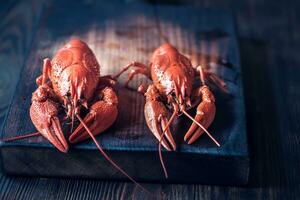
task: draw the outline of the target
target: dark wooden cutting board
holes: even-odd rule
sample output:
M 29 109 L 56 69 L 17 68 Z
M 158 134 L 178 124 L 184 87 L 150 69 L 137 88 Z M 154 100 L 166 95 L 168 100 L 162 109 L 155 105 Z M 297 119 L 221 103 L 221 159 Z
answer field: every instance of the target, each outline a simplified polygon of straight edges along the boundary
M 31 93 L 36 89 L 35 78 L 41 74 L 42 60 L 46 57 L 51 57 L 61 46 L 72 38 L 76 37 L 86 41 L 95 54 L 101 66 L 101 75 L 114 74 L 124 65 L 133 60 L 147 63 L 154 49 L 167 41 L 176 46 L 178 50 L 190 58 L 194 66 L 201 64 L 207 65 L 214 60 L 214 56 L 226 59 L 232 65 L 211 65 L 210 70 L 216 73 L 227 82 L 230 95 L 225 94 L 215 89 L 217 109 L 216 118 L 209 130 L 220 143 L 221 147 L 216 147 L 205 134 L 194 145 L 187 145 L 182 139 L 191 122 L 182 116 L 177 120 L 172 129 L 176 139 L 178 148 L 176 152 L 162 152 L 169 172 L 169 179 L 165 180 L 159 161 L 157 149 L 157 141 L 148 129 L 143 115 L 144 97 L 140 94 L 122 88 L 126 76 L 121 77 L 118 89 L 120 103 L 118 120 L 111 128 L 96 138 L 110 156 L 132 176 L 140 181 L 175 182 L 192 182 L 214 184 L 244 184 L 248 181 L 249 164 L 242 85 L 240 73 L 239 55 L 233 18 L 231 14 L 223 10 L 196 9 L 192 7 L 170 7 L 166 6 L 158 7 L 139 5 L 108 4 L 102 3 L 98 5 L 82 4 L 68 4 L 67 9 L 63 3 L 57 3 L 45 8 L 40 20 L 40 24 L 36 33 L 23 70 L 3 128 L 1 138 L 6 138 L 21 135 L 36 131 L 29 117 L 29 110 L 31 99 Z M 97 178 L 113 180 L 120 179 L 127 179 L 107 162 L 99 152 L 91 140 L 73 146 L 67 154 L 60 153 L 48 141 L 41 137 L 35 137 L 11 142 L 1 142 L 1 154 L 3 161 L 3 170 L 8 174 L 38 176 L 80 177 Z M 140 83 L 149 82 L 145 77 L 140 76 L 132 82 L 132 87 L 137 87 Z M 213 55 L 210 59 L 206 55 Z

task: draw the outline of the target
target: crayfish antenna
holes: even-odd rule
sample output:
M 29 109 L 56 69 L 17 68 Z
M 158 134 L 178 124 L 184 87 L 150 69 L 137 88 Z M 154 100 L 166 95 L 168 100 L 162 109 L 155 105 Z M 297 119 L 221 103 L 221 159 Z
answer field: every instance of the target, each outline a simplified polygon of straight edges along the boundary
M 206 128 L 197 121 L 184 110 L 182 110 L 183 115 L 184 114 L 189 118 L 195 123 L 202 129 L 203 129 L 203 130 L 211 139 L 219 148 L 220 146 L 220 145 L 218 141 L 208 132 Z
M 159 147 L 158 145 L 159 154 L 160 162 L 162 166 L 165 176 L 166 180 L 168 177 L 168 175 L 166 167 L 164 163 L 163 156 L 162 158 L 162 153 L 161 149 L 162 143 L 163 138 L 165 135 L 166 130 L 168 129 L 170 125 L 173 121 L 176 115 L 177 111 L 178 110 L 174 110 L 174 111 L 171 117 L 165 126 L 163 131 L 161 135 L 160 134 Z
M 118 170 L 129 179 L 138 186 L 144 191 L 153 196 L 153 194 L 136 181 L 128 174 L 117 164 L 110 158 L 102 148 L 97 141 L 95 137 L 89 129 L 85 123 L 78 114 L 75 113 L 76 116 L 80 122 L 86 130 L 91 138 L 92 138 L 93 142 L 94 142 L 98 149 L 101 153 L 106 159 L 108 161 Z
M 71 118 L 71 133 L 72 133 L 74 128 L 75 114 L 75 110 L 72 105 Z
M 42 135 L 38 132 L 34 132 L 36 133 L 32 133 L 24 135 L 18 136 L 7 138 L 1 139 L 0 141 L 3 142 L 8 142 L 12 141 L 19 140 L 32 137 L 38 136 Z
M 19 140 L 27 138 L 41 136 L 41 133 L 39 132 L 35 132 L 33 133 L 26 134 L 24 135 L 18 136 L 7 138 L 1 139 L 0 141 L 3 142 L 9 142 L 17 140 Z

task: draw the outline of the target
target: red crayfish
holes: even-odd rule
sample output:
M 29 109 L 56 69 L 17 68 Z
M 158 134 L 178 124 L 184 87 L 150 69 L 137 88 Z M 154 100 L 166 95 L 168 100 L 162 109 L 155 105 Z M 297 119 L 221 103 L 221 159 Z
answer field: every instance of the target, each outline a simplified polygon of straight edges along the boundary
M 227 91 L 225 82 L 218 77 L 217 75 L 206 70 L 200 66 L 196 68 L 192 67 L 190 60 L 182 54 L 178 52 L 176 48 L 169 44 L 164 44 L 155 50 L 150 61 L 149 67 L 139 62 L 133 62 L 125 66 L 114 78 L 118 77 L 123 73 L 132 67 L 134 67 L 130 72 L 125 86 L 128 87 L 129 82 L 138 74 L 144 74 L 154 82 L 146 88 L 142 84 L 138 90 L 144 94 L 146 98 L 146 102 L 144 108 L 144 113 L 147 124 L 150 130 L 159 141 L 159 149 L 161 143 L 168 151 L 176 150 L 176 144 L 174 140 L 169 127 L 176 115 L 184 114 L 193 122 L 183 139 L 189 144 L 194 142 L 205 132 L 219 146 L 219 144 L 207 130 L 213 121 L 215 116 L 216 108 L 214 95 L 206 83 L 208 81 L 213 83 L 224 91 Z M 193 88 L 193 84 L 197 74 L 199 75 L 202 85 L 197 88 Z M 190 108 L 197 106 L 197 112 L 195 118 L 191 117 L 187 112 Z M 173 113 L 168 120 L 168 108 L 173 109 Z M 162 159 L 160 149 L 159 151 L 161 160 L 165 173 L 167 178 L 167 174 Z
M 4 141 L 9 141 L 29 137 L 40 134 L 50 141 L 59 151 L 66 153 L 69 147 L 62 130 L 58 115 L 61 108 L 65 109 L 66 117 L 72 120 L 72 130 L 75 116 L 80 121 L 79 125 L 67 140 L 71 143 L 77 143 L 89 138 L 92 138 L 97 147 L 106 159 L 123 174 L 143 189 L 146 190 L 132 178 L 109 157 L 103 150 L 94 137 L 109 128 L 116 120 L 118 113 L 118 98 L 113 88 L 115 81 L 109 76 L 100 76 L 100 66 L 97 61 L 95 56 L 87 44 L 78 39 L 74 39 L 69 42 L 56 53 L 52 60 L 48 58 L 44 59 L 43 70 L 42 74 L 36 80 L 38 87 L 32 96 L 32 103 L 30 109 L 30 116 L 32 121 L 39 133 L 25 135 L 7 139 Z M 82 109 L 86 109 L 88 111 L 82 120 Z
M 59 106 L 62 105 L 66 111 L 67 118 L 71 118 L 73 124 L 75 116 L 82 122 L 75 130 L 68 139 L 70 143 L 76 143 L 84 140 L 90 137 L 87 129 L 94 136 L 102 132 L 113 124 L 116 119 L 118 112 L 117 106 L 118 104 L 118 99 L 112 87 L 114 82 L 109 76 L 100 77 L 100 67 L 93 53 L 85 43 L 79 40 L 73 39 L 58 51 L 51 61 L 48 58 L 44 59 L 43 72 L 36 80 L 38 87 L 32 96 L 32 103 L 30 109 L 30 116 L 33 123 L 39 132 L 46 138 L 58 149 L 63 152 L 68 152 L 68 144 L 61 129 L 61 126 L 58 118 Z M 83 120 L 81 120 L 81 108 L 83 107 L 90 110 Z M 83 127 L 85 123 L 88 128 Z

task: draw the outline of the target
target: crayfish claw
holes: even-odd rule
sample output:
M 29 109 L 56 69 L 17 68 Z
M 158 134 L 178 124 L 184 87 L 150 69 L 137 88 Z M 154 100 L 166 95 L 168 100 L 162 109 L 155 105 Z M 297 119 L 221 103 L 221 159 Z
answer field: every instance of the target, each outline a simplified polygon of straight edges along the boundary
M 197 125 L 194 121 L 187 132 L 184 137 L 184 141 L 185 141 L 189 144 L 191 144 L 197 140 L 204 132 L 208 132 L 206 130 L 210 125 L 214 119 L 216 110 L 215 105 L 215 101 L 214 97 L 212 93 L 207 86 L 201 86 L 200 91 L 202 99 L 201 103 L 198 106 L 196 115 L 194 119 L 194 120 L 199 123 Z M 202 126 L 200 128 L 199 124 L 200 125 Z
M 168 120 L 167 115 L 168 117 L 168 113 L 165 106 L 164 107 L 163 103 L 155 100 L 151 101 L 147 101 L 145 105 L 144 111 L 147 124 L 150 130 L 154 135 L 168 151 L 172 151 L 176 150 L 176 145 L 169 127 L 166 127 Z M 164 134 L 166 136 L 162 138 L 161 138 Z M 164 129 L 165 131 L 163 135 L 163 133 Z
M 162 130 L 163 132 L 165 129 L 165 134 L 164 132 L 166 139 L 167 137 L 167 140 L 171 146 L 172 147 L 171 149 L 175 151 L 176 149 L 176 144 L 174 140 L 171 132 L 169 127 L 167 127 L 168 119 L 165 117 L 164 116 L 161 120 L 161 124 Z
M 149 122 L 150 125 L 148 125 L 151 131 L 160 142 L 161 139 L 161 143 L 164 147 L 165 148 L 169 151 L 173 150 L 172 149 L 168 143 L 166 139 L 167 138 L 161 138 L 162 133 L 162 129 L 161 124 L 160 125 L 158 120 L 155 122 Z
M 62 152 L 67 153 L 68 149 L 69 148 L 64 136 L 63 132 L 62 132 L 59 120 L 57 117 L 53 117 L 50 121 L 51 125 L 50 126 L 46 126 L 42 131 L 40 131 L 42 135 L 48 139 L 56 148 Z
M 117 117 L 118 113 L 117 104 L 118 104 L 117 97 L 115 93 L 112 88 L 108 87 L 102 90 L 102 94 L 101 95 L 102 97 L 100 101 L 98 101 L 91 106 L 90 111 L 84 118 L 83 121 L 88 127 L 90 131 L 95 136 L 101 133 L 110 127 L 115 121 Z M 69 138 L 69 142 L 74 144 L 90 138 L 89 134 L 88 133 L 82 123 L 80 123 L 76 130 L 71 134 Z
M 79 125 L 75 130 L 69 137 L 69 142 L 74 144 L 89 138 L 89 136 L 84 127 L 82 124 L 79 124 Z M 83 120 L 85 123 L 86 124 L 89 126 L 95 121 L 95 114 L 92 112 L 91 112 L 87 114 Z M 94 133 L 94 131 L 92 130 L 90 131 Z
M 59 150 L 65 153 L 68 151 L 69 147 L 65 139 L 58 117 L 57 118 L 58 112 L 58 105 L 51 98 L 50 92 L 50 88 L 44 86 L 40 86 L 33 95 L 32 102 L 30 109 L 30 116 L 33 123 L 37 130 Z
M 195 122 L 193 122 L 188 131 L 185 135 L 184 137 L 184 141 L 185 141 L 189 144 L 191 144 L 197 140 L 204 132 L 200 127 L 197 126 Z M 203 113 L 200 113 L 196 114 L 195 120 L 200 123 L 203 124 Z

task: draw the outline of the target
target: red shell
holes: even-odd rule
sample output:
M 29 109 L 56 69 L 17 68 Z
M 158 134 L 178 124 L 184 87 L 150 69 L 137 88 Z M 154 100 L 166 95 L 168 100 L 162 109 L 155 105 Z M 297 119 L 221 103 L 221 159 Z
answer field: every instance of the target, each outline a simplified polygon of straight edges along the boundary
M 151 59 L 151 63 L 150 67 L 151 71 L 151 77 L 155 85 L 160 92 L 161 93 L 167 95 L 173 92 L 180 94 L 183 98 L 191 95 L 193 80 L 194 82 L 194 72 L 190 60 L 183 55 L 179 53 L 176 48 L 169 44 L 164 44 L 155 50 Z
M 50 77 L 51 83 L 52 81 L 54 91 L 63 99 L 68 95 L 71 95 L 72 98 L 77 100 L 81 97 L 88 100 L 92 97 L 95 90 L 97 86 L 100 76 L 100 66 L 97 61 L 95 56 L 87 44 L 82 41 L 77 39 L 73 39 L 60 49 L 53 58 L 51 62 L 52 68 L 51 67 Z

